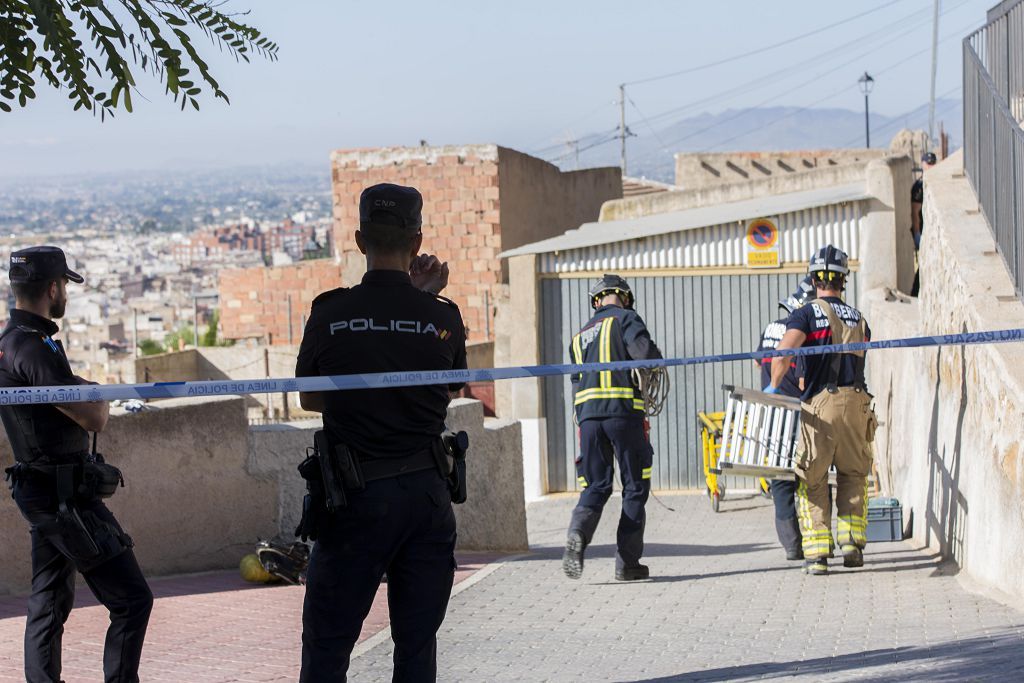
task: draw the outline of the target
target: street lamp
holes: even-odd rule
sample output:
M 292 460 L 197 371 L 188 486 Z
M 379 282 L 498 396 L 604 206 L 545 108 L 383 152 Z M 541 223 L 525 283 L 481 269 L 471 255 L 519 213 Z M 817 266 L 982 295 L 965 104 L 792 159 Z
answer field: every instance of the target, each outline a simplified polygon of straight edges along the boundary
M 865 71 L 863 75 L 857 81 L 864 96 L 865 108 L 865 127 L 866 147 L 870 148 L 869 106 L 869 97 L 874 85 L 874 79 Z

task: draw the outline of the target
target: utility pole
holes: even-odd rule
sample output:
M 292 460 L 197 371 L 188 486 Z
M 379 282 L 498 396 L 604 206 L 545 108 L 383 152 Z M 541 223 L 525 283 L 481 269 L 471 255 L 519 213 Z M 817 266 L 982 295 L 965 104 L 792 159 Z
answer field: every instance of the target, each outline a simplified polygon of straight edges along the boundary
M 619 105 L 620 103 L 620 119 L 619 134 L 621 145 L 621 171 L 623 176 L 627 176 L 626 144 L 627 132 L 625 118 L 625 84 L 620 84 L 619 88 L 620 94 Z
M 932 43 L 931 80 L 930 90 L 929 121 L 928 133 L 929 137 L 929 144 L 933 144 L 934 136 L 935 98 L 937 67 L 937 56 L 938 28 L 940 13 L 940 6 L 941 0 L 934 0 Z
M 199 346 L 198 321 L 198 296 L 193 294 L 193 317 L 194 339 L 194 346 L 197 350 Z

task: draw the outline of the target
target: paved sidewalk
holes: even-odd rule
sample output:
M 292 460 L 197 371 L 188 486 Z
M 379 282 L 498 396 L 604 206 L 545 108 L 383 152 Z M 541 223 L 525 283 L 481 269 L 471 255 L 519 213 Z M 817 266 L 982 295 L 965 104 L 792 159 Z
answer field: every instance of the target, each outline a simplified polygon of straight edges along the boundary
M 900 542 L 870 545 L 863 570 L 845 570 L 839 565 L 828 578 L 802 576 L 798 563 L 787 563 L 775 543 L 771 504 L 759 498 L 725 500 L 717 516 L 701 495 L 660 496 L 677 511 L 671 513 L 653 500 L 648 504 L 647 559 L 655 578 L 648 582 L 624 584 L 613 581 L 614 528 L 619 508 L 617 497 L 610 502 L 579 582 L 566 579 L 560 569 L 561 544 L 574 498 L 560 495 L 530 506 L 529 517 L 533 555 L 507 563 L 453 598 L 439 641 L 439 681 L 712 681 L 801 679 L 811 681 L 900 681 L 1024 680 L 1024 613 L 964 590 L 948 568 L 939 565 L 936 558 Z M 354 660 L 350 681 L 390 681 L 391 642 L 385 641 Z
M 281 585 L 261 586 L 245 583 L 234 570 L 151 580 L 155 601 L 145 646 L 140 674 L 141 680 L 181 683 L 225 683 L 239 681 L 297 681 L 299 669 L 303 587 Z M 84 582 L 79 581 L 75 607 L 66 625 L 63 652 L 63 676 L 67 683 L 92 683 L 102 680 L 102 648 L 107 622 L 107 611 L 96 603 Z M 24 681 L 22 643 L 26 597 L 0 597 L 0 681 Z M 381 585 L 359 639 L 364 641 L 388 626 L 386 587 Z M 464 581 L 499 555 L 479 553 L 460 554 L 456 582 Z

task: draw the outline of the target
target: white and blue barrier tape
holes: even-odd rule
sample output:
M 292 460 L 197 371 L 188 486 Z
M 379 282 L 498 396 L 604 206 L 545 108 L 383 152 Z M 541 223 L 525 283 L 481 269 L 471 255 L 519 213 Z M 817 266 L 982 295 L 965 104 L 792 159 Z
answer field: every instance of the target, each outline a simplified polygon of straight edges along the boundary
M 1024 328 L 1005 330 L 918 337 L 781 350 L 708 355 L 695 357 L 585 364 L 564 364 L 465 370 L 428 370 L 295 378 L 278 378 L 239 380 L 220 380 L 126 384 L 0 388 L 0 406 L 118 400 L 180 398 L 296 392 L 313 392 L 378 388 L 388 388 L 556 376 L 585 372 L 685 366 L 735 361 L 756 360 L 780 356 L 810 356 L 839 352 L 1024 342 Z

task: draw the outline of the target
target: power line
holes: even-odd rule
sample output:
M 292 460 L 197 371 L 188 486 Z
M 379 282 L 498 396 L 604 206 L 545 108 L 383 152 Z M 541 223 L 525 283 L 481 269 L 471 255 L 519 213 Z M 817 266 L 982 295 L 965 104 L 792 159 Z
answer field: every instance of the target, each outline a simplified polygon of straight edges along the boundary
M 873 52 L 873 48 L 863 52 L 844 62 L 823 72 L 816 74 L 811 78 L 779 93 L 774 93 L 771 97 L 738 111 L 734 114 L 718 120 L 711 124 L 674 140 L 667 145 L 663 145 L 661 151 L 670 151 L 666 148 L 705 133 L 712 129 L 740 118 L 745 115 L 752 109 L 760 107 L 775 101 L 778 97 L 792 93 L 819 81 L 824 77 L 857 61 Z M 898 38 L 918 30 L 916 25 L 893 37 Z M 816 104 L 847 91 L 844 85 L 843 89 L 815 103 Z M 787 117 L 815 105 L 813 104 L 807 107 L 791 112 Z
M 848 92 L 849 86 L 844 87 L 807 105 L 790 111 L 761 125 L 721 141 L 706 150 L 711 150 L 761 130 Z M 767 102 L 762 102 L 755 105 L 741 110 L 734 115 L 669 143 L 670 146 L 694 137 L 722 124 L 736 119 L 747 113 L 751 109 L 761 106 Z M 929 46 L 875 72 L 877 76 L 896 68 L 930 50 Z M 786 94 L 818 80 L 823 76 L 845 66 L 869 53 L 863 54 L 813 78 L 781 94 Z M 975 23 L 968 25 L 942 38 L 939 42 L 944 42 L 960 35 Z M 966 0 L 957 5 L 951 7 L 946 11 L 952 11 L 970 1 Z M 916 29 L 915 27 L 897 36 L 898 37 Z M 650 153 L 643 158 L 649 157 Z
M 874 132 L 880 132 L 905 122 L 905 118 L 896 118 L 873 129 Z M 937 99 L 943 99 L 963 89 L 961 84 L 948 91 L 937 96 Z M 851 146 L 860 140 L 862 136 L 858 136 L 843 144 L 843 148 Z M 944 110 L 959 103 L 958 101 L 943 105 L 935 111 Z
M 746 92 L 753 86 L 754 88 L 763 87 L 784 79 L 791 73 L 800 71 L 807 64 L 819 64 L 845 52 L 849 47 L 864 47 L 865 41 L 876 42 L 883 40 L 890 41 L 894 38 L 886 38 L 887 33 L 897 30 L 906 23 L 912 24 L 915 30 L 928 21 L 926 9 L 915 11 L 893 22 L 881 29 L 876 29 L 804 60 L 754 79 L 745 83 L 695 101 L 661 112 L 650 117 L 651 122 L 705 105 L 739 92 Z M 965 4 L 971 0 L 965 0 L 958 5 L 949 8 L 949 12 Z
M 757 46 L 757 49 L 748 51 L 701 65 L 687 68 L 656 76 L 626 82 L 622 85 L 639 85 L 704 70 L 754 56 L 759 57 L 768 51 L 782 47 L 842 25 L 894 5 L 904 0 L 891 0 L 863 12 L 773 44 L 765 46 Z
M 849 86 L 844 86 L 843 88 L 810 103 L 798 109 L 781 116 L 757 127 L 720 141 L 708 148 L 709 152 L 715 148 L 764 129 L 786 119 L 793 117 L 812 108 L 819 104 L 849 91 Z M 880 75 L 902 66 L 908 61 L 925 53 L 932 49 L 931 45 L 923 50 L 916 51 L 883 69 L 876 71 L 876 76 Z M 960 37 L 967 28 L 950 34 L 938 42 L 942 43 L 952 38 Z

